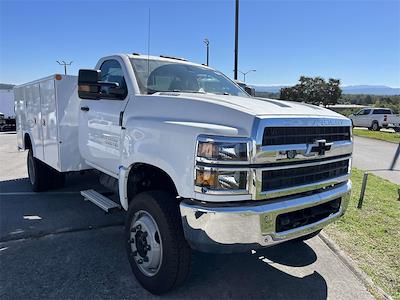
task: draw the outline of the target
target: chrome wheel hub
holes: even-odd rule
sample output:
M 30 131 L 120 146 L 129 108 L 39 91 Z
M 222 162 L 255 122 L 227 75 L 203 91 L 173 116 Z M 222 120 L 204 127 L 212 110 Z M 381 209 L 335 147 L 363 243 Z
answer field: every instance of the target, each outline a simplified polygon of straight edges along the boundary
M 162 261 L 162 246 L 160 233 L 157 224 L 151 215 L 145 211 L 137 211 L 135 214 L 131 224 L 130 233 L 131 254 L 141 272 L 147 276 L 154 276 L 159 271 Z

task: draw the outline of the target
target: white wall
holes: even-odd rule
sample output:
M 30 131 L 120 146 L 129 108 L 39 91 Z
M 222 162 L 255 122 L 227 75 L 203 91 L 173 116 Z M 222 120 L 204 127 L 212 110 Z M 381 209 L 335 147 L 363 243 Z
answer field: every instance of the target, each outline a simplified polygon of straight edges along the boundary
M 15 117 L 14 106 L 14 95 L 13 90 L 0 90 L 0 112 L 4 114 L 5 117 L 10 117 L 8 116 Z

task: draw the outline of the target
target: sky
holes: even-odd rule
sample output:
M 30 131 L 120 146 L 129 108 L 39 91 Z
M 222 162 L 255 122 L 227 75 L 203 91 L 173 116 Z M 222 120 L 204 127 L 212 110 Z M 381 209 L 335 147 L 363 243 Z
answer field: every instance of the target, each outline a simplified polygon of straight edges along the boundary
M 150 8 L 150 54 L 182 57 L 198 63 L 205 63 L 206 53 L 204 37 L 210 40 L 210 66 L 223 72 L 232 78 L 234 57 L 234 0 L 194 1 L 93 1 L 40 1 L 0 0 L 0 83 L 19 84 L 64 71 L 56 60 L 73 61 L 68 74 L 76 74 L 80 68 L 93 68 L 100 57 L 115 53 L 148 53 L 148 24 Z M 253 69 L 257 71 L 248 74 L 246 81 L 253 84 L 295 84 L 301 75 L 339 78 L 343 85 L 367 84 L 400 87 L 400 1 L 338 1 L 330 0 L 310 1 L 270 1 L 240 0 L 239 35 L 239 70 L 245 71 Z

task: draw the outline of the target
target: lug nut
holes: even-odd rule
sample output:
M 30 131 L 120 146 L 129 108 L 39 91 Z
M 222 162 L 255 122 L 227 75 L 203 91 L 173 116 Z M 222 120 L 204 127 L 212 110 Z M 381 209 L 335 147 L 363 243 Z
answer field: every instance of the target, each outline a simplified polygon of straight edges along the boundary
M 136 229 L 140 231 L 141 229 L 141 225 L 137 225 L 136 228 Z
M 138 264 L 142 264 L 143 263 L 143 259 L 138 259 L 137 262 Z
M 152 250 L 151 249 L 150 245 L 148 245 L 144 248 L 148 251 Z
M 148 233 L 147 232 L 143 232 L 143 236 L 146 237 L 148 236 Z

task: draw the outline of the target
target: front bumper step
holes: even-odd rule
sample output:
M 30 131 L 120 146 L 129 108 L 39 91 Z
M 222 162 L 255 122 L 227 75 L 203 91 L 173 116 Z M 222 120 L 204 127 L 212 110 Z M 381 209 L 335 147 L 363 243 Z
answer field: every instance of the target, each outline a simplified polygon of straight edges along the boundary
M 183 227 L 185 236 L 192 248 L 205 252 L 223 253 L 238 252 L 256 248 L 270 246 L 315 232 L 342 216 L 346 209 L 350 198 L 351 180 L 317 194 L 295 198 L 286 198 L 277 200 L 255 201 L 245 205 L 220 205 L 216 204 L 210 205 L 195 200 L 183 200 L 180 205 Z M 307 222 L 302 225 L 276 229 L 281 217 L 292 213 L 296 216 L 299 211 L 310 214 L 311 222 Z M 320 218 L 312 219 L 312 211 L 321 211 L 316 207 L 322 207 L 326 210 L 329 205 L 322 205 L 340 199 L 339 207 Z

